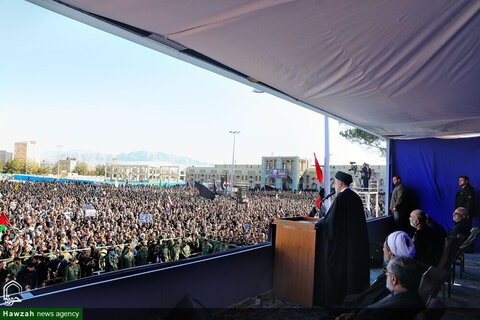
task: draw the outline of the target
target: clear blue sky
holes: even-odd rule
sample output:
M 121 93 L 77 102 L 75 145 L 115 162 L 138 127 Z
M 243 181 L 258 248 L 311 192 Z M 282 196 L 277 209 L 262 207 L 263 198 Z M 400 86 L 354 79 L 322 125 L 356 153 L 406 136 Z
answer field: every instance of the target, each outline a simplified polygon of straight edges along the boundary
M 262 155 L 297 155 L 311 159 L 315 151 L 322 164 L 324 155 L 323 134 L 324 116 L 266 94 L 254 94 L 252 88 L 80 23 L 24 1 L 0 0 L 1 75 L 0 80 L 0 150 L 13 151 L 14 141 L 37 140 L 36 157 L 47 151 L 54 151 L 59 144 L 64 146 L 64 151 L 75 150 L 108 153 L 116 153 L 140 150 L 157 151 L 186 156 L 210 163 L 231 163 L 232 137 L 228 130 L 241 130 L 236 147 L 236 163 L 260 163 Z M 331 164 L 346 164 L 350 161 L 384 164 L 385 160 L 358 146 L 350 144 L 338 135 L 340 128 L 337 121 L 331 120 Z

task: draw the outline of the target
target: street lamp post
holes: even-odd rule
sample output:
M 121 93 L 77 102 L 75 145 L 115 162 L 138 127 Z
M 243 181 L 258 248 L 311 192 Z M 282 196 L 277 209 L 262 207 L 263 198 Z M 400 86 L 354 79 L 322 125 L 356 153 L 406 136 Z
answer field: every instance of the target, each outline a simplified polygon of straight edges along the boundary
M 229 131 L 229 133 L 233 134 L 233 148 L 232 165 L 231 183 L 231 186 L 230 195 L 233 195 L 233 191 L 234 173 L 234 169 L 235 151 L 235 136 L 241 132 L 239 131 Z
M 28 148 L 28 144 L 34 145 L 35 143 L 36 145 L 36 141 L 25 141 L 22 143 L 26 143 L 27 146 L 25 150 L 25 163 L 26 161 L 25 165 L 26 165 L 25 171 L 25 175 L 28 175 L 28 154 L 27 156 Z
M 61 145 L 57 145 L 57 147 L 59 151 L 59 156 L 57 166 L 57 181 L 59 181 L 59 177 L 60 161 L 60 156 L 61 148 L 63 148 L 63 146 Z

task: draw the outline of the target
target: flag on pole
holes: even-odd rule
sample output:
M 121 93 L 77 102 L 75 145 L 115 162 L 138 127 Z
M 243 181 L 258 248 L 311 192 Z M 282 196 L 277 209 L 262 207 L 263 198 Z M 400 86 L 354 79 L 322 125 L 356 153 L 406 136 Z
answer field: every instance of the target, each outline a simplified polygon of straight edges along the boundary
M 168 199 L 169 207 L 172 207 L 173 206 L 170 196 L 168 196 Z
M 214 200 L 215 198 L 215 194 L 202 184 L 196 181 L 195 183 L 195 187 L 198 188 L 199 192 L 201 197 L 211 199 L 209 200 Z
M 15 191 L 17 191 L 19 186 L 19 184 L 17 184 L 14 188 Z
M 0 234 L 2 233 L 6 226 L 10 224 L 7 217 L 6 216 L 4 211 L 2 211 L 0 218 Z
M 323 178 L 323 173 L 320 166 L 318 161 L 316 157 L 316 155 L 314 152 L 315 163 L 317 178 L 318 181 L 321 182 L 322 182 Z
M 314 152 L 315 164 L 317 177 L 317 181 L 318 179 L 319 183 L 321 183 L 323 179 L 323 173 L 320 166 L 318 161 L 316 157 L 316 155 Z M 315 203 L 315 206 L 319 208 L 320 208 L 319 205 L 321 201 L 321 197 L 319 197 Z
M 246 204 L 246 208 L 248 211 L 249 207 L 249 202 L 247 199 Z

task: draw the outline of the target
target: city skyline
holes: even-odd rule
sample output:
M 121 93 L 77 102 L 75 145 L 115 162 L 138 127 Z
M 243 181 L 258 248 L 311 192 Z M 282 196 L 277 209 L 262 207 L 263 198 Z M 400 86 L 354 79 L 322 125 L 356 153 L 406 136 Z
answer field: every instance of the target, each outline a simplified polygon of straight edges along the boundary
M 0 81 L 0 109 L 0 150 L 12 151 L 14 142 L 36 140 L 35 156 L 57 151 L 56 145 L 63 145 L 64 153 L 69 150 L 117 154 L 124 152 L 143 150 L 183 156 L 207 163 L 232 163 L 232 136 L 228 132 L 232 130 L 240 131 L 236 143 L 236 163 L 258 163 L 263 155 L 295 155 L 312 160 L 314 151 L 322 164 L 324 157 L 324 116 L 265 93 L 253 93 L 252 88 L 77 22 L 26 2 L 1 2 L 0 7 L 0 34 L 8 46 L 0 54 L 1 61 L 8 61 Z M 338 121 L 330 120 L 330 141 L 331 163 L 346 164 L 351 161 L 383 164 L 387 161 L 375 153 L 345 140 L 337 134 L 341 129 Z

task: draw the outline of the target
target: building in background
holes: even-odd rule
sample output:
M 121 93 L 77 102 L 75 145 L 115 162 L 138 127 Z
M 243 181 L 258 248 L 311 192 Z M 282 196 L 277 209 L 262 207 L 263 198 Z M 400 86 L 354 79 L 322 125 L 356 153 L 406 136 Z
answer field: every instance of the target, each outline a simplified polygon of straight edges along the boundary
M 75 158 L 70 157 L 66 157 L 66 159 L 64 160 L 59 160 L 59 169 L 61 173 L 65 173 L 69 174 L 73 171 L 75 167 L 77 162 Z
M 317 190 L 318 184 L 315 167 L 310 167 L 309 161 L 295 156 L 290 157 L 282 156 L 275 157 L 262 157 L 262 164 L 238 164 L 234 166 L 234 186 L 245 186 L 251 188 L 263 188 L 266 186 L 283 190 Z M 227 180 L 231 179 L 231 164 L 217 164 L 213 167 L 188 167 L 186 170 L 186 180 L 193 184 L 193 182 L 197 181 L 205 185 L 211 186 L 215 183 L 217 187 L 221 185 L 222 177 Z M 334 177 L 337 171 L 343 171 L 353 175 L 354 182 L 352 186 L 357 189 L 361 187 L 360 172 L 354 172 L 351 165 L 330 165 L 331 187 L 333 187 L 334 181 Z M 385 188 L 385 165 L 374 165 L 369 167 L 372 169 L 372 187 L 378 186 L 378 192 L 384 192 Z M 324 170 L 323 166 L 320 167 Z
M 4 163 L 10 160 L 13 160 L 13 154 L 4 150 L 0 150 L 0 163 Z
M 261 174 L 261 188 L 268 186 L 283 190 L 296 190 L 303 189 L 303 182 L 300 180 L 306 170 L 308 169 L 309 163 L 307 159 L 303 159 L 296 156 L 287 157 L 285 156 L 275 156 L 271 157 L 262 157 Z
M 232 174 L 232 166 L 229 164 L 217 164 L 213 167 L 188 167 L 186 170 L 186 178 L 192 185 L 196 181 L 206 185 L 211 185 L 216 184 L 216 186 L 221 186 L 222 177 L 226 180 L 230 181 Z M 234 165 L 234 186 L 242 186 L 251 188 L 260 187 L 261 166 L 253 164 Z
M 26 161 L 27 155 L 27 147 L 28 143 L 26 142 L 15 142 L 14 147 L 14 159 L 17 159 L 21 161 Z
M 126 162 L 119 162 L 114 159 L 112 163 L 105 165 L 105 181 L 115 181 L 142 182 L 152 182 L 173 183 L 185 183 L 185 170 L 178 166 L 168 165 L 162 165 L 156 166 L 148 163 Z

